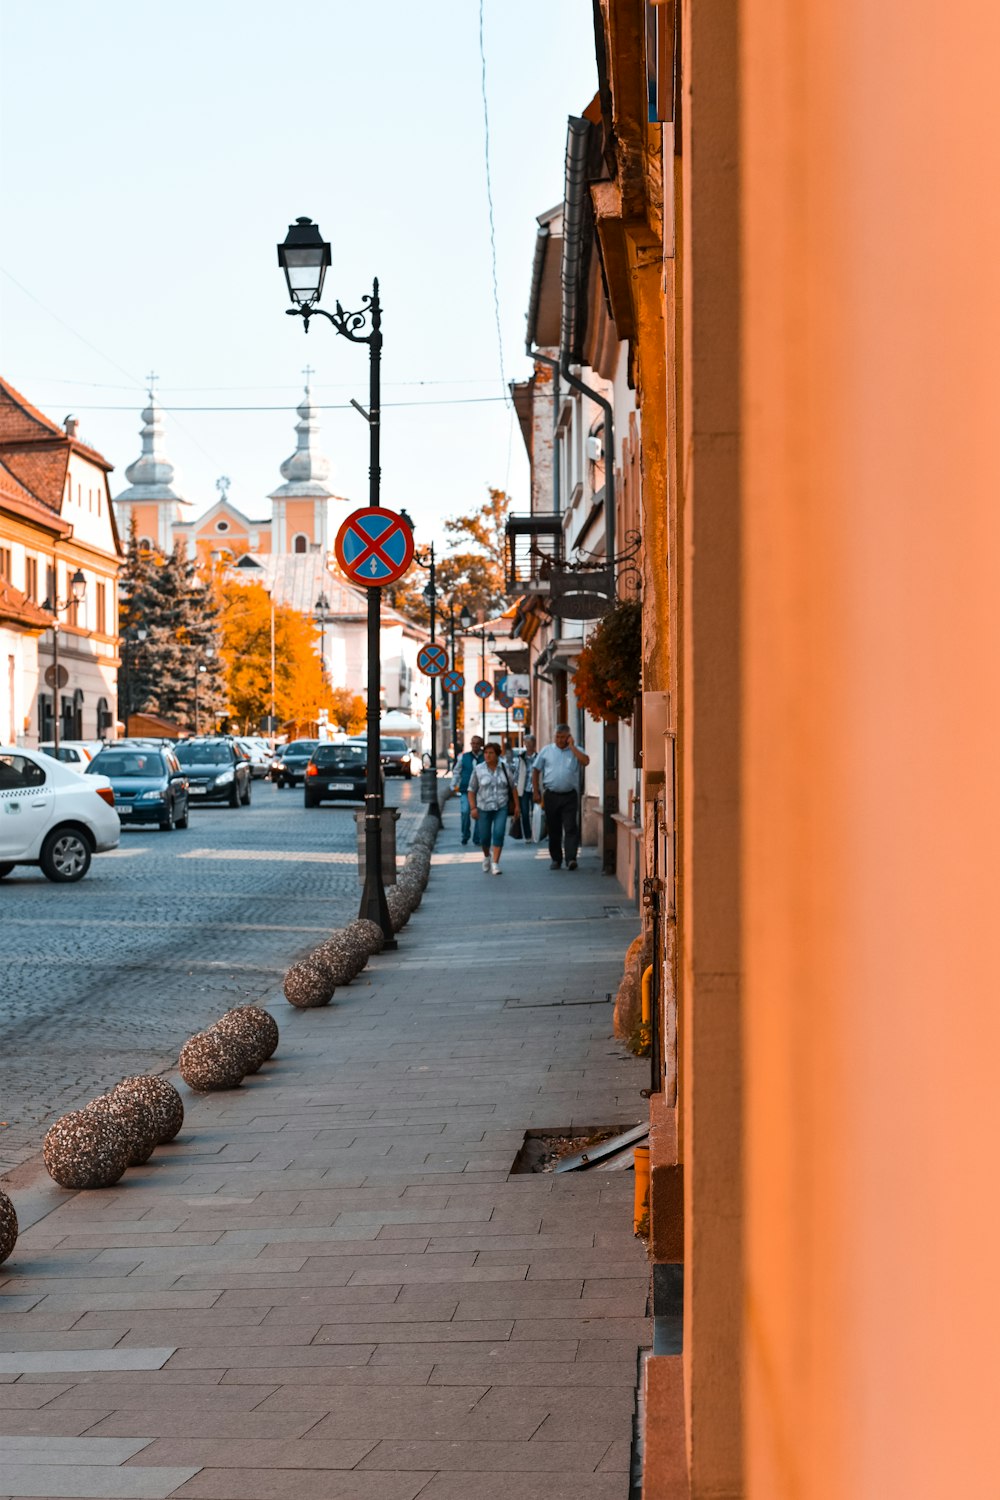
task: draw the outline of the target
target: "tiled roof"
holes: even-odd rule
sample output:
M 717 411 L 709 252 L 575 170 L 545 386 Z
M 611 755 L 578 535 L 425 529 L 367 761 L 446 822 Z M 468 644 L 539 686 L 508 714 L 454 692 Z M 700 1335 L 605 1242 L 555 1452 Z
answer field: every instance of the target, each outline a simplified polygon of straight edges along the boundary
M 287 605 L 304 615 L 314 616 L 315 600 L 324 592 L 330 604 L 328 619 L 367 619 L 367 592 L 353 586 L 328 569 L 321 552 L 306 553 L 247 553 L 229 570 L 231 575 L 245 582 L 257 582 L 273 593 L 276 603 Z M 408 633 L 422 640 L 429 639 L 429 633 L 389 606 L 383 604 L 380 617 L 384 623 L 401 624 Z
M 51 626 L 52 618 L 49 614 L 27 598 L 23 593 L 4 579 L 0 578 L 0 621 L 13 622 L 30 628 L 45 629 Z
M 4 463 L 0 461 L 0 510 L 26 520 L 35 522 L 54 534 L 62 536 L 70 534 L 72 527 L 54 512 L 52 508 L 40 502 Z
M 0 443 L 17 442 L 32 442 L 47 438 L 56 437 L 66 441 L 65 432 L 37 409 L 7 381 L 0 377 Z

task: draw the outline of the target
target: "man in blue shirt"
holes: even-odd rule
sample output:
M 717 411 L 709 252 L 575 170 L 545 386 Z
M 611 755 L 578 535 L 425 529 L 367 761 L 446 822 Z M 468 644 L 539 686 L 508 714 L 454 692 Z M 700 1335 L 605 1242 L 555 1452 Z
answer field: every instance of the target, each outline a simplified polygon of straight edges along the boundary
M 576 747 L 568 724 L 560 724 L 556 726 L 554 741 L 538 752 L 532 770 L 533 799 L 542 802 L 547 824 L 551 869 L 561 869 L 565 849 L 566 868 L 576 870 L 579 841 L 579 802 L 580 768 L 589 764 L 589 757 Z
M 483 761 L 483 739 L 478 735 L 473 735 L 470 741 L 470 748 L 461 755 L 456 763 L 453 780 L 453 790 L 460 792 L 461 830 L 461 841 L 463 845 L 468 844 L 471 835 L 474 843 L 478 844 L 478 837 L 472 825 L 469 803 L 468 789 L 475 766 Z

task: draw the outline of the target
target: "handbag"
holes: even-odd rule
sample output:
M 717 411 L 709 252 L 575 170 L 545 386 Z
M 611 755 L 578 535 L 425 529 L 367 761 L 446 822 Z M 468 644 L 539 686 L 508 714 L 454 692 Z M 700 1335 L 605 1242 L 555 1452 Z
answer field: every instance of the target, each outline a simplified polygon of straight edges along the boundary
M 504 776 L 508 784 L 509 792 L 507 809 L 509 817 L 508 833 L 511 838 L 517 840 L 523 837 L 519 812 L 516 808 L 515 794 L 506 765 L 503 765 Z

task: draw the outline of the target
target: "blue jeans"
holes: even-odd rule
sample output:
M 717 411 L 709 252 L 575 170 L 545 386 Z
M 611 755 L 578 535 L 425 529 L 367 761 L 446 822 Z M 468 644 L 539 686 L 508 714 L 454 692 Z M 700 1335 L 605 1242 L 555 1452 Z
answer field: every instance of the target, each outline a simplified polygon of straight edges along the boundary
M 463 790 L 460 794 L 461 840 L 463 844 L 468 842 L 471 834 L 474 843 L 478 845 L 480 841 L 478 829 L 478 823 L 473 829 L 470 810 L 468 792 Z
M 492 847 L 502 847 L 508 818 L 507 806 L 491 811 L 480 809 L 477 825 L 477 842 L 482 846 L 484 854 Z

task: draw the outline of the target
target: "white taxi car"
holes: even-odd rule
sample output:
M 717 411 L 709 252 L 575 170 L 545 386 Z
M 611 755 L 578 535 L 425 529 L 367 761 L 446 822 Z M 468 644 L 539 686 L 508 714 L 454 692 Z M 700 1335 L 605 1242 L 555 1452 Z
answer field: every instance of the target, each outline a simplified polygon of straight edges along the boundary
M 38 865 L 49 880 L 60 883 L 76 882 L 88 872 L 93 854 L 116 848 L 120 842 L 121 828 L 110 780 L 104 776 L 82 776 L 67 765 L 39 751 L 0 745 L 0 880 L 11 873 L 17 864 Z

